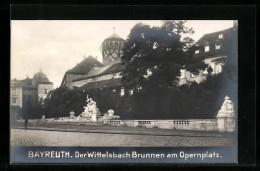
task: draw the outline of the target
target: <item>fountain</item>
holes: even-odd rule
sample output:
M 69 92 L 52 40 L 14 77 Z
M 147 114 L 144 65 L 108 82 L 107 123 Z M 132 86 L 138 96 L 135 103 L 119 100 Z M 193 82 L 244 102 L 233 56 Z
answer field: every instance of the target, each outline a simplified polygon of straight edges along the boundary
M 79 121 L 80 117 L 84 118 L 87 120 L 85 121 L 97 122 L 97 115 L 100 115 L 99 109 L 96 106 L 96 102 L 91 98 L 89 98 L 88 94 L 87 96 L 87 101 L 86 99 L 87 105 L 88 106 L 84 106 L 84 110 L 85 108 L 84 112 L 83 112 L 77 117 L 77 121 Z

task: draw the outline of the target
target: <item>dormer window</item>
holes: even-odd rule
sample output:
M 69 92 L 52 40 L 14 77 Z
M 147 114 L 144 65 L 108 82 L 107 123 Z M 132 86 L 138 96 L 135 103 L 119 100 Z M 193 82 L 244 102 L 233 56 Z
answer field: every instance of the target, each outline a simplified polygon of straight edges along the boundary
M 223 39 L 223 34 L 219 34 L 218 37 L 219 39 Z
M 195 54 L 201 53 L 200 52 L 198 48 L 196 51 L 195 49 Z
M 215 49 L 220 49 L 221 48 L 220 44 L 216 44 L 215 47 Z
M 205 52 L 208 52 L 209 50 L 209 46 L 207 46 L 209 45 L 205 46 Z

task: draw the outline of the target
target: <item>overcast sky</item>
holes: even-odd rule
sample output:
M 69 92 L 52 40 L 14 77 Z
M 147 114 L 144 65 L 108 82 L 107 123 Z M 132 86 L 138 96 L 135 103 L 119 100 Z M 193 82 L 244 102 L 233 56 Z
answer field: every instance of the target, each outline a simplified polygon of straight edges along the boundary
M 100 49 L 103 40 L 113 34 L 113 27 L 115 27 L 115 33 L 124 39 L 126 39 L 129 34 L 132 27 L 138 23 L 148 24 L 152 26 L 159 26 L 162 24 L 161 20 L 146 20 L 142 21 L 138 20 L 100 20 L 96 21 L 92 20 L 11 20 L 11 79 L 25 79 L 27 75 L 31 79 L 35 73 L 39 72 L 40 66 L 43 72 L 47 75 L 50 81 L 54 83 L 54 88 L 59 87 L 65 72 L 69 69 L 73 68 L 76 64 L 81 62 L 84 56 L 92 55 L 102 62 L 102 55 Z M 234 20 L 189 20 L 185 25 L 194 29 L 195 33 L 191 37 L 196 41 L 205 34 L 221 30 L 232 27 Z

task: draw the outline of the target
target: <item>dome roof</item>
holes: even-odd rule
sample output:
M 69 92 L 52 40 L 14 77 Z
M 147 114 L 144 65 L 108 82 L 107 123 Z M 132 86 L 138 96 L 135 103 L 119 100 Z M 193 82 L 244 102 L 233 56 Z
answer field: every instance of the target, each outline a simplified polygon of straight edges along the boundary
M 125 40 L 116 34 L 115 33 L 113 34 L 104 40 L 103 43 L 107 41 L 120 41 L 125 42 Z
M 47 75 L 40 71 L 41 72 L 39 72 L 35 74 L 34 74 L 32 82 L 33 85 L 35 85 L 39 83 L 49 83 L 50 82 L 47 76 Z

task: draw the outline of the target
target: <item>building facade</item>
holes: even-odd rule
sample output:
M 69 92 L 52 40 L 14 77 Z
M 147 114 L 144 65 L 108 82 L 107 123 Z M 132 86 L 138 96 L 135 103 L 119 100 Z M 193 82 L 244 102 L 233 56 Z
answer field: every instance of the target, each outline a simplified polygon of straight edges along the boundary
M 29 108 L 34 106 L 37 105 L 40 100 L 46 98 L 48 93 L 53 89 L 53 83 L 49 81 L 48 76 L 41 71 L 33 75 L 32 79 L 27 77 L 26 79 L 20 80 L 15 79 L 11 80 L 10 90 L 11 88 L 10 98 L 11 116 L 16 119 L 21 116 L 21 111 L 22 109 L 27 107 Z
M 70 89 L 79 89 L 83 90 L 102 89 L 113 89 L 113 91 L 120 91 L 122 95 L 124 94 L 121 81 L 121 76 L 120 74 L 124 68 L 124 66 L 121 61 L 121 56 L 123 55 L 122 51 L 125 40 L 121 38 L 121 37 L 114 33 L 103 41 L 101 48 L 103 60 L 103 64 L 99 62 L 91 56 L 87 57 L 83 62 L 73 68 L 73 69 L 66 72 L 62 82 L 61 87 L 67 87 Z M 84 72 L 76 73 L 75 74 L 75 70 L 79 70 L 79 65 L 82 69 L 81 70 L 85 69 Z M 69 82 L 65 80 L 69 78 Z
M 238 24 L 236 20 L 233 23 L 233 27 L 227 29 L 212 33 L 206 34 L 196 42 L 194 46 L 190 49 L 192 49 L 193 57 L 194 60 L 203 60 L 208 66 L 205 71 L 200 71 L 198 75 L 195 75 L 190 72 L 183 70 L 181 71 L 180 84 L 180 85 L 187 84 L 191 83 L 195 81 L 195 82 L 199 83 L 205 80 L 209 74 L 207 70 L 210 67 L 212 70 L 211 74 L 214 75 L 218 74 L 222 72 L 222 69 L 225 64 L 223 63 L 215 62 L 220 59 L 225 58 L 227 58 L 230 51 L 237 51 L 238 41 L 237 43 L 238 31 Z

